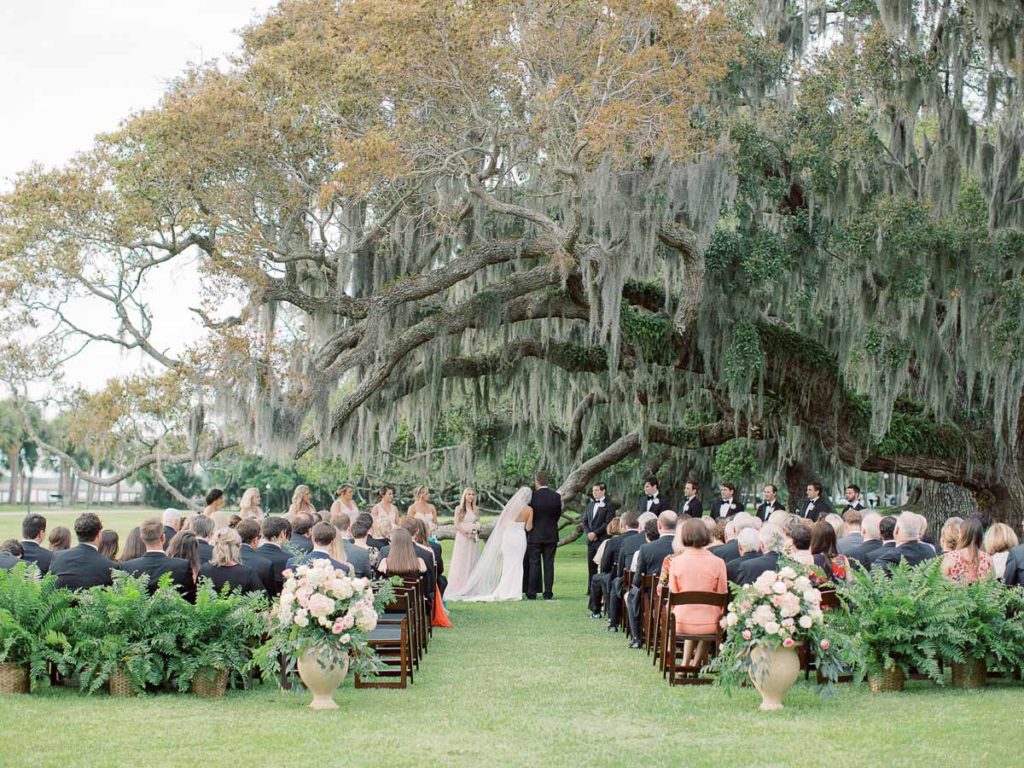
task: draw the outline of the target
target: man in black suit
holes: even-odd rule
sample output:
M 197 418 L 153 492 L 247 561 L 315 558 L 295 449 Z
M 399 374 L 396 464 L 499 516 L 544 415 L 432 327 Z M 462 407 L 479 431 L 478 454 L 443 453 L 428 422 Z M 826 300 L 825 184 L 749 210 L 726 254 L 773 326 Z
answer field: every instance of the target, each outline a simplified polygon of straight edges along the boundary
M 1004 583 L 1008 586 L 1019 586 L 1024 587 L 1024 544 L 1010 549 L 1007 559 L 1006 566 L 1003 576 Z
M 197 515 L 191 521 L 191 529 L 197 538 L 197 546 L 201 565 L 211 561 L 213 554 L 213 547 L 210 539 L 214 531 L 215 524 L 213 519 L 204 515 Z
M 763 502 L 756 507 L 756 516 L 764 522 L 767 522 L 772 513 L 776 511 L 785 511 L 785 506 L 777 499 L 777 485 L 770 483 L 765 485 L 763 492 Z
M 799 516 L 812 522 L 816 522 L 831 513 L 832 509 L 828 502 L 823 495 L 823 485 L 818 482 L 811 482 L 806 489 L 807 501 Z
M 679 515 L 685 514 L 695 518 L 701 517 L 703 513 L 702 503 L 698 495 L 698 486 L 696 482 L 692 481 L 687 481 L 684 486 L 684 498 L 679 508 Z
M 181 524 L 181 512 L 173 508 L 168 508 L 163 511 L 162 519 L 165 539 L 164 545 L 165 552 L 169 546 L 172 539 L 180 530 Z
M 23 550 L 22 560 L 29 563 L 35 563 L 39 570 L 40 574 L 45 576 L 48 572 L 51 563 L 52 553 L 40 545 L 45 536 L 47 521 L 41 514 L 29 514 L 22 520 L 22 538 L 21 543 Z
M 99 553 L 98 546 L 103 527 L 99 517 L 92 513 L 84 513 L 74 521 L 74 530 L 79 543 L 76 547 L 55 553 L 51 562 L 50 571 L 57 576 L 56 587 L 74 590 L 87 589 L 94 586 L 106 586 L 112 584 L 111 568 L 115 565 L 109 559 Z
M 0 552 L 0 570 L 11 570 L 18 564 L 24 562 L 19 558 L 5 552 Z
M 668 507 L 668 503 L 660 495 L 659 483 L 657 477 L 650 476 L 645 479 L 644 492 L 638 499 L 637 506 L 638 513 L 650 512 L 656 515 Z
M 273 589 L 270 595 L 275 596 L 279 595 L 282 590 L 284 582 L 283 571 L 287 569 L 289 560 L 292 555 L 282 547 L 290 540 L 291 532 L 291 524 L 283 516 L 268 516 L 263 520 L 262 530 L 264 542 L 255 551 L 266 559 L 271 561 L 273 568 Z
M 346 561 L 353 567 L 353 576 L 365 578 L 372 578 L 372 572 L 369 561 L 368 550 L 356 546 L 352 540 L 352 520 L 346 512 L 341 511 L 330 514 L 330 522 L 336 528 L 339 541 L 343 547 Z
M 865 567 L 870 569 L 878 558 L 887 551 L 894 548 L 896 544 L 894 537 L 896 522 L 896 517 L 890 515 L 881 519 L 879 526 L 881 543 L 876 542 L 876 547 L 867 552 L 862 562 Z
M 309 515 L 305 513 L 296 513 L 293 519 L 292 528 L 292 536 L 290 542 L 290 546 L 297 551 L 303 554 L 307 554 L 313 550 L 313 544 L 308 534 L 313 526 L 313 518 Z
M 711 548 L 710 552 L 728 563 L 740 557 L 738 541 L 738 536 L 741 531 L 748 528 L 756 528 L 756 523 L 753 516 L 745 512 L 739 512 L 727 522 L 725 529 L 725 543 Z
M 642 639 L 639 628 L 639 613 L 642 601 L 641 590 L 644 576 L 660 574 L 664 559 L 673 552 L 673 542 L 677 521 L 677 515 L 669 509 L 660 513 L 657 520 L 658 539 L 644 544 L 638 550 L 637 566 L 634 572 L 633 582 L 627 597 L 627 607 L 630 630 L 632 641 L 629 648 L 637 649 L 641 647 Z
M 313 547 L 310 552 L 297 556 L 292 557 L 287 564 L 287 569 L 294 569 L 301 565 L 309 565 L 316 560 L 323 559 L 329 560 L 335 570 L 341 570 L 347 575 L 351 575 L 351 569 L 349 565 L 336 560 L 331 555 L 331 548 L 336 537 L 336 529 L 328 523 L 317 522 L 310 531 Z
M 365 546 L 366 538 L 372 527 L 372 516 L 368 513 L 361 513 L 355 521 L 350 523 L 351 539 L 344 539 L 346 558 L 353 567 L 355 576 L 365 578 L 372 578 L 372 570 L 369 559 L 369 550 Z M 347 521 L 349 519 L 347 513 L 341 513 Z
M 899 563 L 907 563 L 913 566 L 936 556 L 934 548 L 921 540 L 927 524 L 926 518 L 913 512 L 902 512 L 897 519 L 894 535 L 895 539 L 895 547 L 886 550 L 874 560 L 872 568 L 881 568 L 887 573 Z
M 173 583 L 180 593 L 190 602 L 194 602 L 196 586 L 189 563 L 184 559 L 169 557 L 164 550 L 165 538 L 163 521 L 154 517 L 146 520 L 139 526 L 139 532 L 146 549 L 145 554 L 138 558 L 114 565 L 118 569 L 136 577 L 144 574 L 148 576 L 148 588 L 150 595 L 157 591 L 159 578 L 165 573 L 171 573 Z
M 759 533 L 760 556 L 744 562 L 739 568 L 737 584 L 746 585 L 752 583 L 763 573 L 767 571 L 773 571 L 777 569 L 780 556 L 786 545 L 786 538 L 782 530 L 777 526 L 770 523 L 765 523 Z
M 558 538 L 558 523 L 562 513 L 562 501 L 560 495 L 548 487 L 548 479 L 545 471 L 537 471 L 535 478 L 535 489 L 531 497 L 530 506 L 533 510 L 533 528 L 527 535 L 527 588 L 526 595 L 527 599 L 534 600 L 541 588 L 542 575 L 541 570 L 543 563 L 543 598 L 549 601 L 553 596 L 554 564 Z
M 709 511 L 710 517 L 715 520 L 724 519 L 743 511 L 744 507 L 743 503 L 736 497 L 734 484 L 730 483 L 721 483 L 719 489 L 720 493 L 719 497 L 715 499 Z
M 846 509 L 851 510 L 863 511 L 866 507 L 861 501 L 861 489 L 855 484 L 851 484 L 846 487 L 845 491 Z
M 624 566 L 631 562 L 633 556 L 644 542 L 644 538 L 639 528 L 639 513 L 629 510 L 623 514 L 621 520 L 624 532 L 606 547 L 600 568 L 602 571 L 608 569 L 610 586 L 607 599 L 609 622 L 609 631 L 617 631 L 621 613 L 621 602 Z M 619 545 L 613 547 L 613 542 Z
M 739 553 L 739 557 L 727 562 L 727 577 L 730 583 L 740 583 L 741 571 L 744 564 L 761 556 L 758 530 L 752 527 L 742 529 L 736 539 Z
M 845 554 L 850 563 L 855 561 L 866 567 L 866 558 L 869 553 L 883 544 L 880 533 L 880 525 L 882 518 L 877 512 L 869 511 L 863 517 L 861 521 L 861 542 L 849 548 Z
M 583 532 L 587 542 L 587 554 L 588 574 L 587 595 L 591 595 L 591 586 L 593 578 L 597 571 L 597 565 L 593 559 L 602 542 L 608 538 L 607 529 L 608 525 L 615 516 L 617 507 L 606 495 L 606 483 L 600 482 L 592 486 L 591 499 L 587 504 L 583 515 L 582 524 Z
M 614 529 L 615 534 L 609 538 L 604 546 L 601 559 L 597 566 L 596 572 L 591 583 L 591 592 L 588 607 L 592 619 L 600 619 L 609 606 L 609 595 L 611 587 L 611 577 L 621 540 L 621 518 L 612 518 L 615 525 L 609 524 L 609 530 Z
M 258 520 L 252 519 L 245 519 L 238 523 L 235 529 L 241 540 L 240 555 L 242 564 L 252 569 L 258 576 L 269 596 L 273 596 L 275 587 L 274 568 L 273 562 L 258 552 L 256 548 L 261 537 L 261 526 Z

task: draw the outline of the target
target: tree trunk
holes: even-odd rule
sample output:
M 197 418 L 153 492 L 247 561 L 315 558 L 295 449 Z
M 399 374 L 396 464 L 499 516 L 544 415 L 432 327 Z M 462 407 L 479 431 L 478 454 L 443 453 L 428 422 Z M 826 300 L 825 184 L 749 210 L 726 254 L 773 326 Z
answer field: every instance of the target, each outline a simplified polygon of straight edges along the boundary
M 793 462 L 785 465 L 784 476 L 789 496 L 788 503 L 788 512 L 795 513 L 800 511 L 806 498 L 806 489 L 808 484 L 812 479 L 809 467 L 804 462 Z
M 17 503 L 17 495 L 20 482 L 19 473 L 20 466 L 19 461 L 20 451 L 20 447 L 10 449 L 8 456 L 8 461 L 11 475 L 10 476 L 8 503 L 13 505 Z
M 32 474 L 27 474 L 26 491 L 24 500 L 26 504 L 26 506 L 30 508 L 32 503 L 32 494 L 33 480 L 34 478 Z

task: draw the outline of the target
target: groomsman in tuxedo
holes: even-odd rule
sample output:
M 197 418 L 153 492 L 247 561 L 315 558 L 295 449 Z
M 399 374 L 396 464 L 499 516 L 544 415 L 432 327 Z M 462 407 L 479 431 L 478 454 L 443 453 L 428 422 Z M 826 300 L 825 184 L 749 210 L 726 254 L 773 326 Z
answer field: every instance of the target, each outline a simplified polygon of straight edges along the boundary
M 658 514 L 669 506 L 660 496 L 658 481 L 656 477 L 651 476 L 645 479 L 644 494 L 639 497 L 637 505 L 637 509 L 638 513 L 651 512 L 654 514 Z
M 774 511 L 785 511 L 785 506 L 777 498 L 777 486 L 774 484 L 767 484 L 763 490 L 763 502 L 756 507 L 756 516 L 765 523 Z
M 860 487 L 854 484 L 851 484 L 846 487 L 845 496 L 847 506 L 847 510 L 852 510 L 863 511 L 865 508 L 864 504 L 860 502 L 861 492 Z
M 698 488 L 695 482 L 691 481 L 684 484 L 684 500 L 680 507 L 680 514 L 686 514 L 694 518 L 698 518 L 702 516 L 703 512 L 702 505 L 698 495 Z
M 597 570 L 597 565 L 593 560 L 601 543 L 608 538 L 607 533 L 608 524 L 615 516 L 617 506 L 606 497 L 606 483 L 600 482 L 592 486 L 591 499 L 584 512 L 582 524 L 584 535 L 587 541 L 587 555 L 588 573 L 587 596 L 591 594 L 592 581 Z
M 745 505 L 735 496 L 735 486 L 730 483 L 722 483 L 719 488 L 720 494 L 713 503 L 710 510 L 710 517 L 713 519 L 724 519 L 733 515 L 743 510 Z
M 807 497 L 807 502 L 799 516 L 812 522 L 816 522 L 831 513 L 832 509 L 828 502 L 823 495 L 823 485 L 818 482 L 813 482 L 807 485 L 806 491 Z
M 45 576 L 50 568 L 52 553 L 41 545 L 45 535 L 47 522 L 44 516 L 37 514 L 29 514 L 22 520 L 22 538 L 21 543 L 24 551 L 21 559 L 29 563 L 36 563 L 41 575 Z

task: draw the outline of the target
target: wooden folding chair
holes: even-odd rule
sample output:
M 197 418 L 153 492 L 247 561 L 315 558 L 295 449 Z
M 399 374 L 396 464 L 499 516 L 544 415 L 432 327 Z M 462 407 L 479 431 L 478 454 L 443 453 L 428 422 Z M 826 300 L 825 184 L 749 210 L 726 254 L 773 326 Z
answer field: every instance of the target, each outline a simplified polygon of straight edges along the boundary
M 625 570 L 623 574 L 622 589 L 622 593 L 615 598 L 621 601 L 621 605 L 619 626 L 622 631 L 626 632 L 628 641 L 631 642 L 629 635 L 628 610 L 627 597 L 632 586 L 633 572 L 630 570 Z
M 669 593 L 667 622 L 668 628 L 668 636 L 665 651 L 669 684 L 673 686 L 679 684 L 687 685 L 708 684 L 712 682 L 710 678 L 699 677 L 700 667 L 680 664 L 679 660 L 684 648 L 685 641 L 703 641 L 708 644 L 708 658 L 716 655 L 723 639 L 723 631 L 717 624 L 714 633 L 700 634 L 682 634 L 677 632 L 673 608 L 684 605 L 701 605 L 714 606 L 724 610 L 730 600 L 729 593 L 689 591 Z
M 413 602 L 414 597 L 412 592 L 403 588 L 396 588 L 395 596 L 392 602 L 385 608 L 385 612 L 378 617 L 378 625 L 398 626 L 404 622 L 407 627 L 406 637 L 407 647 L 406 651 L 413 668 L 418 669 L 419 657 L 419 650 L 411 631 L 413 616 Z
M 656 634 L 653 626 L 656 610 L 657 598 L 655 594 L 659 576 L 655 574 L 644 575 L 642 582 L 642 620 L 641 624 L 643 635 L 643 642 L 646 648 L 646 652 L 650 655 L 655 644 Z
M 365 678 L 357 673 L 354 684 L 356 689 L 380 688 L 405 689 L 413 679 L 413 671 L 408 652 L 409 641 L 408 634 L 408 623 L 404 618 L 397 626 L 381 624 L 369 634 L 368 644 L 385 666 L 371 677 Z

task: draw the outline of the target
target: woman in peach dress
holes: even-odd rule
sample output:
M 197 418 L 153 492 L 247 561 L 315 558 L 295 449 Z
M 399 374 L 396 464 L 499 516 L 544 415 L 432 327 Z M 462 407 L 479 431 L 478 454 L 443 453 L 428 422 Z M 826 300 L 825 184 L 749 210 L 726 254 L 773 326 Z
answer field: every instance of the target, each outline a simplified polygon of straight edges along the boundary
M 475 491 L 471 488 L 466 488 L 455 511 L 455 523 L 456 533 L 451 562 L 450 562 L 446 592 L 453 595 L 462 594 L 480 555 L 479 540 L 480 519 L 475 506 Z
M 669 568 L 668 586 L 671 592 L 685 592 L 692 591 L 726 593 L 729 589 L 725 561 L 704 548 L 711 542 L 710 532 L 701 519 L 690 519 L 677 526 L 673 548 L 677 554 L 671 561 Z M 714 606 L 698 605 L 682 605 L 674 608 L 677 633 L 712 634 L 717 630 L 723 609 Z M 707 651 L 706 642 L 685 640 L 683 654 L 683 666 L 701 667 Z

